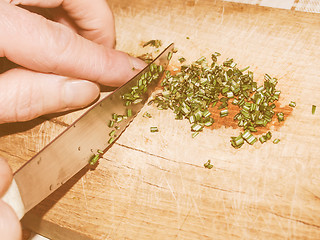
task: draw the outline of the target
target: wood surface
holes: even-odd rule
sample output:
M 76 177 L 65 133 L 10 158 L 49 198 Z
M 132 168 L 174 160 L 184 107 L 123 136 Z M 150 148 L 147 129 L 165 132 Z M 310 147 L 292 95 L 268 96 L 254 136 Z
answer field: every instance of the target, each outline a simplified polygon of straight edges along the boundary
M 152 39 L 162 39 L 164 47 L 173 41 L 179 50 L 172 62 L 172 66 L 178 66 L 177 58 L 183 56 L 190 62 L 202 56 L 210 57 L 214 51 L 221 52 L 220 62 L 229 57 L 233 57 L 240 67 L 250 66 L 250 70 L 254 72 L 256 81 L 262 83 L 265 72 L 279 79 L 278 87 L 282 92 L 278 106 L 285 111 L 285 123 L 269 126 L 274 138 L 282 139 L 278 145 L 268 142 L 264 144 L 246 145 L 237 150 L 232 148 L 229 141 L 231 136 L 239 135 L 240 129 L 232 127 L 231 119 L 226 119 L 227 128 L 220 122 L 212 129 L 206 129 L 196 138 L 192 140 L 188 121 L 176 121 L 171 111 L 159 111 L 153 106 L 146 106 L 141 112 L 149 111 L 153 117 L 147 120 L 140 113 L 120 138 L 104 156 L 94 170 L 84 169 L 29 213 L 23 220 L 25 226 L 53 239 L 218 239 L 320 239 L 320 70 L 319 63 L 320 41 L 320 15 L 209 0 L 161 0 L 157 1 L 139 0 L 109 0 L 116 19 L 117 49 L 138 55 L 153 49 L 142 49 L 140 42 Z M 46 116 L 27 123 L 0 125 L 0 155 L 8 160 L 13 169 L 17 169 L 62 131 L 81 114 L 83 110 L 59 116 Z M 213 164 L 213 170 L 204 169 L 203 165 L 209 158 Z M 160 133 L 150 133 L 149 126 L 158 126 Z M 293 110 L 287 107 L 291 100 L 298 104 Z M 313 104 L 319 106 L 315 114 L 311 115 L 311 108 Z

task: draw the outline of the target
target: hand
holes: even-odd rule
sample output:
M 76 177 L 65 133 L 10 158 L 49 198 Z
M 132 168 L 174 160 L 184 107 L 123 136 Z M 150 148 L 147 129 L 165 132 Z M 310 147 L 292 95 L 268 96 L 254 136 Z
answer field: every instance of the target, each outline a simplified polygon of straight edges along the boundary
M 22 237 L 21 231 L 21 227 L 19 223 L 19 220 L 12 208 L 2 201 L 1 198 L 7 190 L 12 180 L 12 172 L 8 165 L 7 165 L 6 161 L 1 158 L 0 159 L 0 233 L 1 239 L 12 240 L 20 240 Z
M 99 88 L 96 83 L 112 86 L 119 86 L 136 74 L 138 70 L 144 67 L 143 62 L 113 49 L 115 38 L 114 23 L 112 14 L 105 0 L 24 0 L 18 1 L 0 0 L 0 57 L 5 57 L 20 66 L 0 74 L 0 123 L 30 120 L 44 114 L 69 110 L 86 106 L 96 99 L 99 94 Z M 45 10 L 52 20 L 47 19 L 40 15 L 14 5 L 19 4 L 40 8 L 50 8 Z
M 0 123 L 30 120 L 44 114 L 69 110 L 86 106 L 96 99 L 100 93 L 97 83 L 112 86 L 119 86 L 136 74 L 138 70 L 146 66 L 143 62 L 113 49 L 115 38 L 114 23 L 112 14 L 105 0 L 24 0 L 18 1 L 0 0 L 0 63 L 7 59 L 19 66 L 0 74 Z M 21 239 L 21 228 L 18 218 L 10 207 L 1 200 L 1 196 L 5 193 L 12 180 L 12 173 L 6 162 L 0 158 L 0 239 L 13 240 Z M 30 5 L 33 11 L 38 10 L 51 18 L 49 20 L 40 15 L 27 10 Z M 20 3 L 24 8 L 14 6 Z

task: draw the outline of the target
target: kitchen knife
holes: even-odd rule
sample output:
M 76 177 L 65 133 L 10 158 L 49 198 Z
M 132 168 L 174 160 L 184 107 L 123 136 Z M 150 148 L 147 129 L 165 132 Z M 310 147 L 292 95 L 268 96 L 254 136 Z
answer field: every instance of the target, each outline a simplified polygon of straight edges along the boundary
M 97 103 L 50 143 L 18 170 L 14 173 L 14 178 L 10 187 L 2 199 L 10 205 L 15 211 L 20 219 L 31 209 L 43 200 L 88 164 L 93 155 L 102 150 L 105 151 L 111 146 L 108 135 L 112 129 L 107 125 L 112 119 L 113 114 L 126 115 L 129 108 L 132 114 L 117 124 L 117 138 L 123 132 L 144 105 L 153 91 L 160 81 L 171 58 L 173 50 L 173 44 L 171 44 L 151 63 L 124 85 Z M 126 106 L 123 95 L 131 92 L 132 88 L 138 86 L 145 77 L 150 76 L 155 67 L 161 72 L 157 78 L 153 79 L 147 87 L 145 93 L 141 96 L 142 101 L 137 103 Z

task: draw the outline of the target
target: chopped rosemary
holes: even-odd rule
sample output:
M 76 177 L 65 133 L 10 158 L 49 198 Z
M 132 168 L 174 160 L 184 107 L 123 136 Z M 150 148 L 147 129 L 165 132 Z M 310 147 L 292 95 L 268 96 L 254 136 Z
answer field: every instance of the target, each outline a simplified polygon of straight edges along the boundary
M 204 167 L 208 169 L 212 169 L 213 167 L 212 163 L 211 165 L 211 160 L 208 160 L 204 165 Z

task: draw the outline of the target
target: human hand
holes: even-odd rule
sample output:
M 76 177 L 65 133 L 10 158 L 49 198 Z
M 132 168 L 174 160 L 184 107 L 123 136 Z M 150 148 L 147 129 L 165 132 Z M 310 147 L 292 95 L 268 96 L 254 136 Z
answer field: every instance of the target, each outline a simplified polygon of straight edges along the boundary
M 12 179 L 12 172 L 8 165 L 7 165 L 6 161 L 1 158 L 0 157 L 0 233 L 1 239 L 10 240 L 20 240 L 22 237 L 21 231 L 21 227 L 19 223 L 19 220 L 12 208 L 2 201 L 1 198 L 4 195 L 8 188 Z
M 18 1 L 0 0 L 0 56 L 20 66 L 0 74 L 0 123 L 22 121 L 29 120 L 44 114 L 69 110 L 86 106 L 98 97 L 99 93 L 98 83 L 111 86 L 119 86 L 131 78 L 140 69 L 144 67 L 144 63 L 121 52 L 114 50 L 115 36 L 113 16 L 105 0 L 26 0 Z M 0 158 L 0 233 L 1 239 L 12 240 L 21 239 L 21 228 L 18 218 L 10 207 L 1 200 L 1 196 L 5 193 L 12 180 L 12 173 L 5 160 Z M 18 4 L 41 8 L 51 8 L 45 10 L 49 15 L 51 20 L 16 6 Z
M 41 115 L 55 112 L 59 112 L 83 107 L 95 100 L 99 94 L 99 88 L 96 83 L 112 86 L 119 86 L 128 80 L 144 67 L 143 62 L 113 49 L 115 38 L 114 23 L 112 14 L 105 0 L 24 0 L 18 1 L 0 0 L 0 57 L 5 57 L 22 67 L 12 69 L 0 75 L 0 123 L 30 120 Z M 52 21 L 39 15 L 14 5 L 17 4 L 41 8 L 45 8 Z

